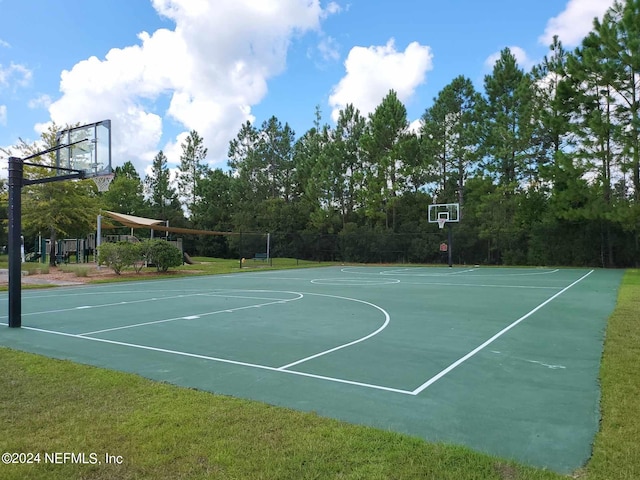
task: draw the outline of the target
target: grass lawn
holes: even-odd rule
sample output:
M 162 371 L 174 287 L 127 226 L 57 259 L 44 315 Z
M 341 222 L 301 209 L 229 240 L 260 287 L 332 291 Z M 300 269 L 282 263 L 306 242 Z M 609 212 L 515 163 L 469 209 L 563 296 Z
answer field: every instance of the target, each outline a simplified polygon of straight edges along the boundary
M 40 464 L 22 465 L 0 465 L 0 479 L 117 479 L 164 478 L 277 479 L 322 478 L 359 479 L 493 479 L 504 480 L 535 479 L 635 480 L 640 478 L 640 383 L 637 371 L 640 355 L 640 270 L 628 270 L 624 278 L 617 307 L 609 322 L 601 371 L 603 416 L 592 459 L 585 468 L 570 477 L 527 467 L 477 453 L 462 447 L 428 443 L 419 439 L 366 427 L 351 425 L 315 415 L 153 382 L 137 376 L 85 366 L 0 348 L 0 452 L 40 453 Z M 64 452 L 84 455 L 85 464 L 64 463 Z

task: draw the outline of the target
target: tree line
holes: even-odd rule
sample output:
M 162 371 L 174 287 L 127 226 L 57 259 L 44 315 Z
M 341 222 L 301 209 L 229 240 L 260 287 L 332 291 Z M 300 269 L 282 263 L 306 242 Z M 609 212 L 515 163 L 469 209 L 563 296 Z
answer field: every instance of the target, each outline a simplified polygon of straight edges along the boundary
M 83 214 L 101 208 L 170 221 L 170 225 L 229 232 L 245 232 L 246 243 L 250 232 L 272 232 L 273 254 L 345 261 L 441 261 L 438 246 L 447 236 L 427 220 L 428 204 L 458 202 L 461 206 L 461 222 L 453 227 L 455 262 L 460 263 L 597 266 L 609 267 L 639 264 L 640 190 L 640 0 L 616 1 L 575 50 L 567 51 L 556 36 L 542 62 L 525 72 L 509 49 L 503 50 L 479 92 L 469 78 L 458 76 L 442 89 L 423 113 L 418 130 L 411 129 L 405 107 L 392 89 L 371 114 L 364 116 L 354 105 L 345 106 L 334 125 L 325 124 L 317 107 L 313 127 L 298 138 L 290 126 L 274 116 L 257 125 L 246 122 L 229 145 L 227 169 L 211 168 L 206 164 L 207 151 L 199 132 L 191 131 L 183 144 L 176 179 L 172 181 L 166 156 L 161 150 L 154 159 L 149 174 L 142 179 L 129 161 L 118 168 L 109 192 L 99 195 L 83 182 L 60 182 L 25 188 L 24 229 L 32 234 L 45 230 L 64 236 L 87 227 Z M 246 248 L 259 249 L 259 245 L 243 248 L 237 236 L 195 236 L 183 239 L 189 253 L 214 256 L 244 256 Z M 84 213 L 67 213 L 68 204 L 81 205 Z M 60 215 L 41 215 L 42 211 L 61 211 Z M 70 199 L 73 194 L 89 200 Z

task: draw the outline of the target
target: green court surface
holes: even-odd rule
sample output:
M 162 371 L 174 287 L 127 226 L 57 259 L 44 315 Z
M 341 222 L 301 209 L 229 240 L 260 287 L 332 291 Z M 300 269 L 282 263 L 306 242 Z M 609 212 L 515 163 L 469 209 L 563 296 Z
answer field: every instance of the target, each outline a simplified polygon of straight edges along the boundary
M 260 272 L 24 291 L 22 329 L 0 328 L 0 345 L 136 374 L 160 381 L 285 406 L 351 422 L 406 433 L 432 441 L 466 445 L 476 450 L 565 473 L 580 467 L 588 460 L 599 420 L 598 375 L 607 318 L 613 310 L 623 271 L 562 269 L 375 267 L 332 267 Z M 0 298 L 6 313 L 7 294 Z

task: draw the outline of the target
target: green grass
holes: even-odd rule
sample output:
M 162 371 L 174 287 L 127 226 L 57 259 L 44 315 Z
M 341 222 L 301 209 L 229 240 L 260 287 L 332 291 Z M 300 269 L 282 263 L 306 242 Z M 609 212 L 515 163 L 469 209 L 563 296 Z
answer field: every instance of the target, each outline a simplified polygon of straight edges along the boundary
M 619 296 L 619 303 L 609 322 L 601 370 L 603 419 L 594 447 L 593 457 L 587 466 L 570 477 L 519 465 L 477 453 L 462 447 L 429 443 L 415 438 L 371 428 L 347 424 L 315 415 L 153 382 L 134 375 L 105 370 L 0 348 L 0 452 L 96 452 L 101 461 L 106 453 L 123 457 L 122 465 L 0 465 L 0 479 L 107 479 L 170 478 L 271 479 L 328 478 L 351 479 L 471 479 L 524 480 L 577 478 L 587 480 L 635 480 L 640 478 L 640 384 L 637 370 L 640 361 L 640 270 L 630 270 L 625 275 Z
M 588 479 L 614 479 L 635 480 L 640 479 L 640 296 L 640 269 L 626 271 L 620 292 L 616 309 L 609 320 L 606 337 L 600 377 L 602 390 L 601 407 L 602 415 L 601 430 L 597 435 L 593 456 L 586 470 Z
M 208 478 L 243 479 L 355 478 L 448 479 L 558 479 L 558 475 L 515 465 L 461 448 L 426 443 L 419 439 L 322 418 L 316 415 L 152 382 L 139 377 L 8 350 L 0 348 L 0 362 L 7 367 L 2 377 L 0 423 L 3 427 L 0 445 L 1 452 L 64 452 L 97 453 L 100 459 L 107 453 L 123 457 L 123 465 L 0 465 L 0 477 L 4 479 L 135 478 L 160 478 L 185 479 Z

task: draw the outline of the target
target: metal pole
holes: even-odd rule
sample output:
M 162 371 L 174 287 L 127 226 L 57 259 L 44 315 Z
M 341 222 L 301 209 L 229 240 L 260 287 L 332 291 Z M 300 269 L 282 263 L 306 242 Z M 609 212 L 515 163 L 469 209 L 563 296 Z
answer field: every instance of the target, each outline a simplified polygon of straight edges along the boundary
M 452 268 L 452 227 L 451 223 L 448 222 L 448 251 L 448 266 Z
M 98 270 L 100 269 L 99 254 L 99 250 L 101 245 L 102 227 L 101 222 L 102 224 L 102 215 L 97 215 L 97 227 L 95 247 L 94 253 L 96 264 L 96 269 Z
M 268 233 L 267 236 L 266 252 L 267 258 L 267 262 L 270 266 L 271 265 L 270 252 L 270 233 Z
M 9 157 L 8 162 L 8 195 L 9 195 L 8 230 L 8 326 L 12 328 L 17 328 L 21 327 L 21 209 L 21 190 L 23 183 L 23 160 L 16 157 Z

